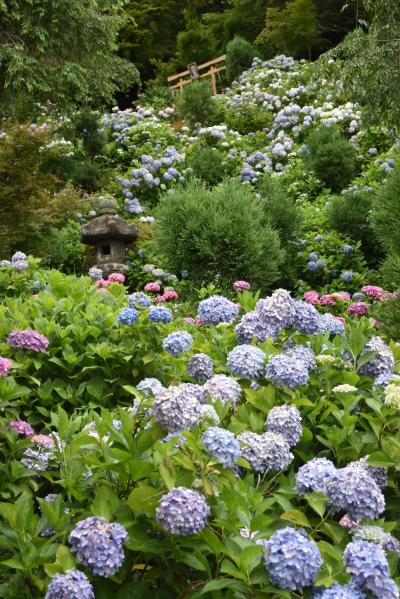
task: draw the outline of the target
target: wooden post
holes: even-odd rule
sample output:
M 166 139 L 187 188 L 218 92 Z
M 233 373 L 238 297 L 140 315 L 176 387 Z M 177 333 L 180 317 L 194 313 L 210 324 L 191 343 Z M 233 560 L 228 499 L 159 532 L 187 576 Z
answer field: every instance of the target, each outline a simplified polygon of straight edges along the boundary
M 212 94 L 215 95 L 216 95 L 217 91 L 216 83 L 215 68 L 214 66 L 211 66 L 210 71 L 212 90 Z
M 179 81 L 179 87 L 180 93 L 182 93 L 184 85 L 183 81 L 185 81 L 181 78 Z

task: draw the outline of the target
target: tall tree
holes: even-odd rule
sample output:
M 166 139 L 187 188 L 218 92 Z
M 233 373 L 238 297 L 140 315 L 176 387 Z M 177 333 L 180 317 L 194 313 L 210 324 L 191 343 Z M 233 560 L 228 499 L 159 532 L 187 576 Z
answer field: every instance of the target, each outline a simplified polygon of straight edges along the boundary
M 60 110 L 67 110 L 83 104 L 101 105 L 111 101 L 118 90 L 127 89 L 139 76 L 133 64 L 117 56 L 117 36 L 122 23 L 121 14 L 123 0 L 0 0 L 0 107 L 3 112 L 29 116 L 36 111 L 38 103 L 53 102 Z

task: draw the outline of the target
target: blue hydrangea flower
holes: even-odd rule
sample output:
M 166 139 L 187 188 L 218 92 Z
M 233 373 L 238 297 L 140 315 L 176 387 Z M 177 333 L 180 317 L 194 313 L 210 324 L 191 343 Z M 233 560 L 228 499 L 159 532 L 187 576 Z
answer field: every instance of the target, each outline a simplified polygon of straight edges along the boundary
M 360 525 L 351 529 L 353 540 L 363 540 L 380 545 L 384 549 L 394 551 L 400 554 L 400 542 L 395 537 L 378 526 L 366 525 Z
M 343 244 L 342 249 L 345 254 L 351 254 L 353 252 L 353 248 L 352 246 L 347 244 Z
M 64 574 L 58 573 L 54 575 L 49 584 L 46 592 L 45 599 L 95 599 L 93 588 L 91 584 L 84 573 L 76 569 L 70 569 Z
M 285 387 L 289 389 L 293 389 L 307 384 L 309 380 L 309 371 L 305 362 L 295 357 L 282 353 L 272 357 L 266 367 L 266 378 L 272 382 L 276 387 Z
M 68 541 L 72 550 L 76 555 L 76 559 L 91 571 L 93 575 L 108 577 L 116 573 L 123 563 L 124 559 L 123 543 L 128 538 L 128 534 L 123 526 L 119 524 L 106 522 L 103 518 L 93 517 L 89 517 L 84 520 L 78 522 L 72 532 L 70 533 Z
M 170 432 L 176 432 L 185 429 L 190 429 L 197 425 L 199 421 L 201 406 L 193 390 L 181 386 L 172 386 L 160 392 L 156 397 L 154 403 L 154 417 L 160 424 Z
M 285 404 L 283 405 L 274 407 L 269 411 L 266 422 L 266 426 L 268 431 L 279 434 L 285 439 L 290 447 L 295 446 L 299 441 L 302 435 L 302 420 L 299 410 L 294 406 Z
M 361 299 L 365 298 L 365 294 L 361 292 L 356 292 L 352 294 L 352 299 L 356 301 L 363 300 Z
M 24 260 L 23 261 L 27 259 L 27 255 L 24 253 L 20 251 L 17 251 L 12 257 L 11 259 L 12 263 L 22 260 Z
M 352 576 L 355 584 L 365 590 L 369 591 L 378 599 L 396 599 L 400 596 L 397 587 L 390 577 L 390 573 L 388 561 L 384 551 L 379 545 L 365 541 L 354 541 L 347 545 L 343 555 L 343 559 L 347 570 Z
M 5 260 L 1 260 L 0 263 L 0 267 L 3 268 L 8 267 L 12 267 L 12 265 L 11 261 Z
M 314 458 L 301 466 L 296 475 L 296 491 L 299 495 L 303 495 L 314 492 L 319 492 L 326 493 L 326 488 L 327 484 L 336 470 L 334 464 L 329 460 L 325 458 Z
M 375 519 L 385 510 L 385 500 L 383 494 L 374 480 L 363 467 L 355 463 L 353 463 L 344 468 L 337 470 L 331 477 L 326 486 L 326 494 L 331 500 L 335 506 L 347 513 L 352 520 Z
M 361 357 L 368 352 L 376 352 L 376 355 L 371 358 L 367 363 L 362 365 L 359 369 L 360 374 L 374 378 L 376 383 L 386 385 L 389 381 L 392 374 L 394 363 L 394 358 L 391 351 L 381 338 L 376 336 L 371 339 L 366 345 L 361 355 Z
M 268 338 L 276 338 L 276 330 L 267 323 L 263 321 L 256 311 L 245 313 L 234 329 L 237 336 L 238 343 L 245 344 L 250 344 L 254 337 L 259 343 L 263 343 Z
M 241 387 L 236 380 L 223 374 L 215 375 L 204 384 L 204 388 L 210 396 L 212 401 L 216 401 L 218 400 L 224 403 L 231 402 L 233 407 L 238 400 L 239 400 L 242 393 Z
M 34 450 L 29 448 L 24 451 L 23 455 L 26 456 L 21 459 L 21 463 L 26 467 L 30 469 L 34 470 L 38 472 L 42 472 L 47 470 L 49 466 L 49 461 L 51 457 L 51 452 L 45 448 L 43 448 L 40 450 Z
M 359 466 L 365 469 L 368 474 L 372 477 L 378 486 L 382 490 L 387 486 L 388 482 L 388 471 L 386 467 L 377 467 L 372 466 L 367 463 L 368 455 L 354 462 L 350 462 L 349 466 Z
M 264 363 L 265 355 L 262 350 L 251 345 L 244 344 L 236 346 L 227 356 L 227 367 L 233 374 L 239 377 L 251 380 L 257 380 L 263 376 L 265 369 Z
M 156 378 L 145 378 L 140 381 L 135 387 L 140 391 L 146 396 L 152 395 L 155 396 L 162 391 L 164 387 L 160 381 Z
M 151 301 L 149 297 L 143 292 L 136 292 L 128 296 L 128 304 L 130 308 L 135 308 L 135 306 L 148 307 L 150 307 L 151 303 Z
M 268 432 L 260 435 L 253 432 L 243 432 L 238 435 L 238 439 L 242 447 L 242 455 L 249 463 L 252 469 L 263 474 L 270 471 L 277 472 L 286 470 L 294 457 L 286 440 L 279 434 Z
M 211 358 L 207 355 L 203 353 L 199 353 L 192 356 L 189 360 L 187 364 L 187 372 L 196 382 L 200 383 L 204 383 L 213 376 L 213 362 Z
M 239 442 L 233 433 L 225 429 L 217 427 L 209 427 L 202 435 L 202 442 L 207 451 L 225 467 L 229 468 L 233 466 L 235 461 L 239 458 L 241 451 Z
M 89 278 L 95 281 L 99 280 L 103 278 L 103 271 L 100 269 L 96 267 L 91 267 L 88 272 L 88 274 Z
M 12 262 L 12 266 L 15 271 L 23 271 L 28 269 L 29 268 L 29 264 L 27 260 L 18 260 Z
M 198 314 L 200 319 L 207 325 L 216 325 L 220 323 L 232 323 L 237 317 L 239 310 L 238 306 L 223 296 L 217 295 L 210 296 L 211 297 L 201 301 L 198 307 Z
M 344 271 L 340 276 L 341 281 L 345 282 L 349 282 L 353 280 L 354 276 L 354 272 L 350 271 Z
M 118 314 L 117 319 L 119 324 L 131 325 L 135 324 L 138 319 L 139 315 L 139 312 L 134 308 L 123 308 Z
M 320 255 L 316 252 L 314 251 L 310 253 L 308 257 L 309 260 L 312 261 L 316 262 L 318 260 L 319 256 Z
M 316 335 L 320 329 L 320 314 L 313 305 L 301 300 L 294 302 L 295 310 L 293 325 L 301 334 L 308 335 Z
M 156 511 L 156 518 L 166 531 L 175 536 L 185 536 L 195 534 L 200 532 L 205 528 L 210 511 L 210 509 L 203 495 L 190 489 L 183 487 L 177 487 L 161 497 L 159 505 Z
M 172 314 L 171 310 L 165 307 L 159 306 L 155 306 L 157 307 L 152 307 L 149 311 L 148 316 L 151 321 L 157 323 L 161 322 L 166 324 L 172 321 Z
M 320 331 L 324 334 L 328 332 L 333 335 L 343 335 L 345 331 L 345 324 L 343 323 L 333 315 L 330 313 L 326 313 L 320 316 Z
M 258 301 L 255 310 L 263 322 L 268 325 L 277 334 L 282 330 L 292 325 L 295 314 L 295 308 L 294 301 L 291 297 L 289 292 L 283 289 L 278 289 L 269 297 Z
M 167 351 L 170 355 L 175 356 L 185 352 L 189 351 L 191 347 L 193 342 L 193 338 L 191 334 L 185 331 L 177 331 L 169 334 L 163 341 L 163 349 Z
M 317 270 L 318 268 L 317 262 L 312 260 L 307 263 L 307 269 L 312 272 L 313 271 Z
M 323 561 L 319 550 L 315 542 L 309 539 L 304 531 L 298 531 L 290 527 L 286 527 L 276 531 L 268 540 L 266 544 L 265 562 L 269 578 L 274 585 L 284 589 L 299 590 L 313 584 Z
M 316 599 L 367 599 L 367 595 L 360 589 L 353 584 L 343 585 L 344 586 L 335 583 L 328 589 L 322 590 L 318 590 L 312 597 Z
M 315 355 L 312 349 L 307 345 L 295 345 L 291 347 L 284 352 L 289 356 L 300 360 L 305 363 L 309 371 L 315 370 L 317 367 Z

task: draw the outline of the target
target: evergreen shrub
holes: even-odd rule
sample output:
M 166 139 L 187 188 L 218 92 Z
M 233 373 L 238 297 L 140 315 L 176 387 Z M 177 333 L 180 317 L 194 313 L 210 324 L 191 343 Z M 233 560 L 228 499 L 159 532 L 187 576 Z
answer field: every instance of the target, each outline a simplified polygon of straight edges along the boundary
M 250 67 L 253 60 L 256 55 L 256 50 L 253 45 L 241 36 L 236 36 L 231 40 L 229 41 L 226 47 L 226 75 L 229 82 L 230 82 L 239 77 L 242 72 Z

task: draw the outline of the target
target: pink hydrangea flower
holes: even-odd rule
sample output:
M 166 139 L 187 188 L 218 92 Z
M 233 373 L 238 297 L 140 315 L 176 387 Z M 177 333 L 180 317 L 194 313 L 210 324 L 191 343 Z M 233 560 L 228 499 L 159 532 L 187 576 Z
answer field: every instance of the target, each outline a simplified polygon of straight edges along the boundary
M 26 436 L 34 435 L 34 430 L 28 422 L 21 420 L 14 420 L 9 423 L 9 428 L 13 429 L 14 430 L 19 434 Z
M 351 297 L 349 293 L 344 291 L 342 292 L 336 292 L 331 295 L 335 298 L 341 299 L 343 301 L 350 301 L 351 299 Z
M 380 300 L 382 299 L 384 295 L 384 291 L 381 287 L 372 285 L 367 285 L 362 287 L 361 292 L 370 297 Z
M 10 359 L 6 358 L 0 357 L 0 377 L 4 377 L 7 376 L 8 372 L 12 365 L 12 361 Z
M 197 317 L 195 318 L 190 317 L 186 317 L 185 316 L 184 321 L 187 324 L 191 324 L 197 326 L 201 326 L 205 323 L 201 319 Z
M 373 318 L 373 323 L 376 328 L 382 328 L 384 327 L 384 323 L 378 320 L 374 319 Z
M 326 294 L 321 296 L 319 301 L 321 305 L 328 305 L 335 306 L 336 304 L 336 302 L 332 294 Z
M 233 285 L 233 289 L 236 291 L 240 291 L 249 290 L 251 287 L 250 283 L 246 282 L 248 281 L 241 280 L 237 280 L 239 281 L 235 281 Z
M 154 297 L 153 301 L 157 303 L 165 303 L 166 301 L 165 295 L 159 295 L 155 297 Z
M 342 316 L 335 316 L 336 319 L 343 324 L 345 324 L 345 322 L 346 322 L 344 317 Z
M 346 513 L 345 517 L 344 515 L 339 522 L 339 523 L 342 527 L 349 528 L 353 528 L 358 526 L 359 523 L 360 522 L 352 520 Z
M 161 288 L 159 284 L 155 282 L 149 282 L 151 283 L 147 283 L 144 288 L 144 291 L 149 292 L 156 292 L 156 293 L 160 292 Z
M 304 300 L 308 303 L 315 305 L 319 304 L 318 293 L 318 292 L 313 290 L 311 291 L 306 291 L 303 296 Z
M 365 302 L 355 302 L 348 307 L 347 311 L 349 315 L 354 316 L 361 316 L 367 314 L 369 309 L 369 304 Z
M 31 438 L 31 442 L 36 443 L 34 444 L 41 445 L 47 447 L 53 447 L 55 444 L 53 438 L 49 436 L 41 434 L 36 434 L 38 435 L 33 435 Z
M 107 289 L 102 287 L 98 287 L 96 291 L 100 293 L 108 293 L 108 290 Z
M 15 331 L 10 333 L 7 340 L 9 345 L 21 349 L 25 349 L 34 351 L 39 352 L 43 352 L 48 348 L 49 342 L 47 338 L 36 331 L 29 329 L 25 329 L 27 330 Z
M 125 276 L 121 273 L 111 273 L 108 277 L 108 279 L 106 279 L 112 283 L 116 282 L 117 283 L 123 284 L 125 280 Z
M 169 290 L 164 292 L 163 296 L 165 300 L 166 301 L 175 300 L 179 298 L 179 294 L 174 290 Z

